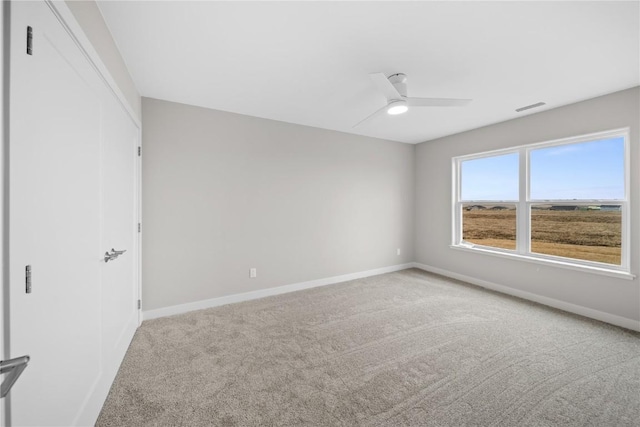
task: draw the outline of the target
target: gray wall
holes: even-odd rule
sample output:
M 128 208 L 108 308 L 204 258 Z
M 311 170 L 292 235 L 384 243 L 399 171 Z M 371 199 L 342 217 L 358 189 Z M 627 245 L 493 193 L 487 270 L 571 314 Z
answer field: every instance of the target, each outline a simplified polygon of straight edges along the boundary
M 143 98 L 143 309 L 147 310 L 410 262 L 414 260 L 414 145 L 369 138 L 151 99 Z M 250 279 L 248 270 L 257 267 L 258 278 Z
M 91 0 L 82 0 L 84 1 L 73 0 L 66 3 L 86 35 L 122 92 L 137 118 L 140 119 L 141 115 L 141 98 L 129 73 L 125 63 L 95 1 Z
M 640 290 L 638 277 L 632 281 L 502 258 L 484 254 L 464 252 L 449 248 L 451 241 L 451 213 L 452 181 L 451 158 L 456 156 L 630 126 L 631 155 L 631 272 L 637 276 L 640 272 L 640 148 L 639 144 L 640 120 L 640 88 L 631 89 L 467 132 L 419 144 L 416 150 L 416 262 L 520 290 L 635 320 L 640 320 Z

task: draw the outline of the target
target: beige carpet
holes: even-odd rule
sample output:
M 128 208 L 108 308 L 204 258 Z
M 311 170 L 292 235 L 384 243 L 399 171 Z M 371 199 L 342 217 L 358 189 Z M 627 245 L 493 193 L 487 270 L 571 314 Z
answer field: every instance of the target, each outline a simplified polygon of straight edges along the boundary
M 358 426 L 640 426 L 640 334 L 533 304 L 413 269 L 365 279 L 144 322 L 136 334 L 99 419 L 98 426 L 160 425 L 165 426 Z

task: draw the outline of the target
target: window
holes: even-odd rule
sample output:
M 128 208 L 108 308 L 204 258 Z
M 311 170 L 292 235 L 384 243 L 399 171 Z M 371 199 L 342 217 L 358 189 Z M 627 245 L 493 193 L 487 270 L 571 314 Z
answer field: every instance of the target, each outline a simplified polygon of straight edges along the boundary
M 512 256 L 525 257 L 530 260 L 606 270 L 629 271 L 628 227 L 628 130 L 624 129 L 496 151 L 454 158 L 454 215 L 453 246 Z
M 518 152 L 500 155 L 471 159 L 461 162 L 460 166 L 461 172 L 462 237 L 463 241 L 479 245 L 516 250 L 516 214 L 519 190 L 518 183 L 519 165 Z

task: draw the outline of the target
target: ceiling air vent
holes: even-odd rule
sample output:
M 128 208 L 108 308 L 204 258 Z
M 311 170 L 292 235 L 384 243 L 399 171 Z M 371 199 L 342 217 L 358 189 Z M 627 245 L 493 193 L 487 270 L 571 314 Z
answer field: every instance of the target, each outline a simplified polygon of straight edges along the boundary
M 521 107 L 515 110 L 516 112 L 520 112 L 531 109 L 536 108 L 547 104 L 544 102 L 537 102 L 539 103 L 532 104 L 527 106 Z

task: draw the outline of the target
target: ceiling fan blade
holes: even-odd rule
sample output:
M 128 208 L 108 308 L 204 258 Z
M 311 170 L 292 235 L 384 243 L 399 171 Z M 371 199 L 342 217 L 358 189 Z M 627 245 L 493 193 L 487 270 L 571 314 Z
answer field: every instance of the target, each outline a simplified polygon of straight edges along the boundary
M 373 73 L 368 74 L 376 86 L 384 95 L 388 100 L 399 100 L 403 98 L 386 76 L 382 73 Z
M 384 106 L 354 125 L 352 128 L 356 128 L 357 127 L 363 123 L 367 121 L 380 114 L 381 113 L 386 112 L 387 108 L 387 105 Z
M 473 99 L 463 99 L 441 98 L 420 98 L 408 97 L 403 99 L 405 99 L 410 107 L 460 107 L 468 105 Z

